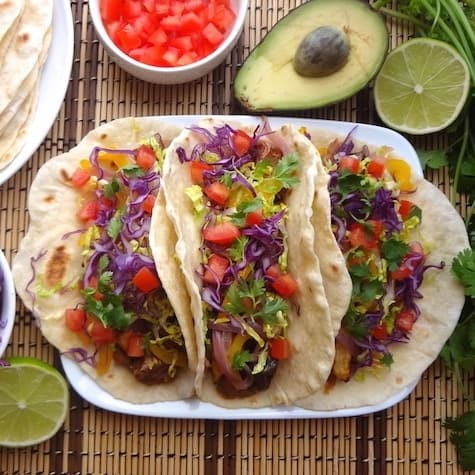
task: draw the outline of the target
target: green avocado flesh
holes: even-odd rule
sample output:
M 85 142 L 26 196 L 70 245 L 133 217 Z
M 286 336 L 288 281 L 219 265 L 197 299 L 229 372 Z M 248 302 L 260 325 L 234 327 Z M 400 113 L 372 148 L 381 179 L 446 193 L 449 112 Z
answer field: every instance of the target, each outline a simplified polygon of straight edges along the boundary
M 276 24 L 245 60 L 234 81 L 234 92 L 236 97 L 243 106 L 252 111 L 299 110 L 317 108 L 340 101 L 351 96 L 363 88 L 375 75 L 381 67 L 388 50 L 389 35 L 383 17 L 359 0 L 312 0 L 296 8 Z M 294 69 L 293 60 L 299 45 L 307 34 L 319 27 L 328 25 L 333 26 L 344 32 L 349 43 L 350 51 L 346 62 L 339 70 L 322 77 L 309 77 L 298 74 Z

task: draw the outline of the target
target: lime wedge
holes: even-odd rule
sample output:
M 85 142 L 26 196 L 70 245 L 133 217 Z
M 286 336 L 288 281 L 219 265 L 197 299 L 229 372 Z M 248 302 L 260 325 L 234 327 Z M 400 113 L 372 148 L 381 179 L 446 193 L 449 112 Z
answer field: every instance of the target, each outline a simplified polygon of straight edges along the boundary
M 375 81 L 374 96 L 376 109 L 382 121 L 391 128 L 412 134 L 426 134 L 444 129 L 454 121 L 463 107 L 469 94 L 470 78 L 466 62 L 454 48 L 443 42 L 427 38 L 415 38 L 404 43 L 389 53 Z
M 0 446 L 15 447 L 21 447 L 33 445 L 44 441 L 50 438 L 59 430 L 65 419 L 69 405 L 69 393 L 67 383 L 61 374 L 54 368 L 42 361 L 28 357 L 16 357 L 7 359 L 11 366 L 0 367 Z

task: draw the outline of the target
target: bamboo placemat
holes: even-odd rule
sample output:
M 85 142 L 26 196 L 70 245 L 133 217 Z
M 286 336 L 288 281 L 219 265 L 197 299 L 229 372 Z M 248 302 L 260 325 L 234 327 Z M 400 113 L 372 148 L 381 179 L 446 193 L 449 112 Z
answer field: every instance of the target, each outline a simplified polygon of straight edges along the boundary
M 23 449 L 0 449 L 0 474 L 186 474 L 321 474 L 461 474 L 456 462 L 456 453 L 441 422 L 448 416 L 454 416 L 467 409 L 455 380 L 437 361 L 424 375 L 412 394 L 398 405 L 375 414 L 360 417 L 318 420 L 255 421 L 178 420 L 121 415 L 94 407 L 72 391 L 70 409 L 65 425 L 52 440 L 35 447 Z M 9 260 L 14 256 L 28 223 L 26 200 L 29 187 L 39 167 L 52 156 L 72 148 L 87 132 L 105 121 L 129 115 L 236 114 L 245 113 L 233 98 L 231 85 L 238 67 L 249 52 L 278 20 L 302 1 L 251 0 L 244 31 L 238 44 L 222 65 L 201 80 L 178 86 L 155 86 L 133 78 L 111 62 L 96 38 L 88 13 L 87 0 L 72 0 L 71 5 L 74 20 L 75 50 L 71 80 L 62 108 L 46 139 L 32 158 L 16 175 L 0 187 L 0 244 Z M 58 354 L 42 337 L 31 316 L 19 302 L 13 337 L 5 355 L 35 355 L 61 368 Z M 334 106 L 302 113 L 285 115 L 378 123 L 372 102 L 370 87 L 349 99 Z M 401 23 L 389 22 L 392 48 L 408 37 L 407 31 Z M 430 147 L 443 145 L 445 138 L 441 135 L 412 141 L 416 146 Z M 449 183 L 444 173 L 435 173 L 429 177 L 448 194 Z M 465 202 L 460 198 L 458 208 L 463 214 Z M 472 377 L 471 386 L 475 391 L 475 382 Z

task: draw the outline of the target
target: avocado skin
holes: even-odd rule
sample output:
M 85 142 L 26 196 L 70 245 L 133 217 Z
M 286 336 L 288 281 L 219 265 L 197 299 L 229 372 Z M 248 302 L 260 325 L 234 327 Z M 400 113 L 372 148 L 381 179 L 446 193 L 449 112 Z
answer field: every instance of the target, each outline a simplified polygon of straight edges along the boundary
M 275 25 L 244 61 L 235 78 L 234 85 L 234 94 L 238 101 L 251 112 L 266 112 L 315 109 L 341 101 L 353 95 L 366 86 L 379 70 L 383 63 L 389 47 L 389 34 L 383 17 L 366 3 L 359 0 L 310 0 L 291 11 Z M 334 26 L 345 33 L 349 41 L 350 53 L 344 66 L 335 72 L 323 77 L 308 77 L 298 74 L 293 67 L 293 60 L 299 45 L 307 34 L 324 25 Z

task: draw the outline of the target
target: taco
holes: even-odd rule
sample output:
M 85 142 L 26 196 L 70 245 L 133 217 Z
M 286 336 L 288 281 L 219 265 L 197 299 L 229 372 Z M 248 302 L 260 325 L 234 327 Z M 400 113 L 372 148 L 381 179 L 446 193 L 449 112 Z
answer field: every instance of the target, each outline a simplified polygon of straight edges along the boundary
M 177 237 L 176 254 L 181 266 L 191 298 L 196 332 L 198 359 L 196 391 L 201 399 L 226 407 L 259 407 L 290 403 L 321 388 L 328 378 L 334 356 L 334 335 L 329 306 L 325 294 L 318 258 L 314 250 L 315 232 L 312 223 L 312 208 L 317 180 L 316 171 L 317 155 L 306 138 L 289 125 L 273 131 L 266 121 L 255 129 L 231 122 L 219 122 L 209 119 L 182 132 L 170 145 L 165 160 L 162 185 L 166 200 L 166 209 L 175 226 Z
M 166 146 L 179 130 L 155 118 L 119 119 L 90 132 L 74 149 L 47 162 L 39 171 L 32 185 L 29 196 L 30 227 L 12 264 L 17 292 L 36 317 L 44 337 L 64 354 L 72 358 L 107 391 L 117 398 L 132 402 L 146 402 L 183 399 L 192 396 L 197 361 L 189 299 L 173 254 L 175 239 L 173 228 L 164 211 L 163 197 L 160 193 L 160 167 Z
M 417 382 L 424 371 L 436 358 L 455 327 L 464 303 L 464 291 L 451 273 L 451 264 L 455 256 L 469 245 L 463 221 L 443 193 L 425 179 L 415 175 L 408 164 L 386 146 L 376 147 L 356 142 L 351 136 L 343 137 L 321 130 L 311 130 L 310 134 L 330 174 L 329 190 L 331 199 L 333 231 L 345 258 L 352 280 L 352 298 L 335 341 L 335 359 L 330 377 L 324 389 L 296 403 L 300 407 L 316 410 L 332 410 L 380 404 Z

